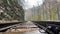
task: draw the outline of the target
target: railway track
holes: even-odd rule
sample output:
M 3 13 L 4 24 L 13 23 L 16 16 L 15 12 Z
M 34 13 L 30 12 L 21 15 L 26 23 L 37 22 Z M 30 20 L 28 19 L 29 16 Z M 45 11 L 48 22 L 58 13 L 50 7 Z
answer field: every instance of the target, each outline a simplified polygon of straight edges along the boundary
M 55 22 L 43 21 L 32 21 L 34 24 L 38 26 L 38 28 L 45 30 L 47 33 L 52 34 L 58 34 L 56 33 L 60 34 L 59 33 L 60 29 L 59 31 L 60 26 L 59 28 L 60 24 L 59 22 Z M 7 29 L 8 29 L 18 26 L 22 25 L 24 23 L 14 23 L 10 25 L 8 23 L 7 25 L 5 24 L 1 24 L 0 31 L 1 32 Z M 2 26 L 5 25 L 6 25 L 7 26 Z M 51 28 L 48 27 L 51 26 Z M 57 28 L 57 29 L 56 30 L 56 28 Z

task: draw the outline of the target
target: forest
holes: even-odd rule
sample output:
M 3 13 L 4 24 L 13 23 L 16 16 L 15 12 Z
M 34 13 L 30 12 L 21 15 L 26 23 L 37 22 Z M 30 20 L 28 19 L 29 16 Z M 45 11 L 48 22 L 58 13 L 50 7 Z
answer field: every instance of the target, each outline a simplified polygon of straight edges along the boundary
M 27 17 L 26 20 L 39 21 L 59 21 L 60 19 L 60 0 L 44 0 L 43 4 L 40 6 L 38 2 L 37 5 L 38 3 L 38 7 L 33 6 L 33 8 L 28 9 L 30 12 L 31 13 L 26 16 Z M 28 12 L 27 9 L 26 11 Z M 29 16 L 30 15 L 32 16 Z
M 25 0 L 0 0 L 0 20 L 8 20 L 6 21 L 13 20 L 25 21 L 23 20 L 28 21 L 56 21 L 54 20 L 59 21 L 60 19 L 60 1 L 58 0 L 44 0 L 42 4 L 40 2 L 41 6 L 40 6 L 38 2 L 37 3 L 36 5 L 38 6 L 35 6 L 35 3 L 31 3 L 33 1 L 28 0 L 30 1 L 25 2 Z M 27 2 L 30 2 L 28 6 L 28 3 Z M 37 1 L 38 0 L 36 0 L 36 1 Z M 32 5 L 33 5 L 33 6 L 32 7 Z M 31 8 L 30 9 L 30 7 L 31 7 Z
M 23 21 L 24 19 L 24 11 L 21 5 L 19 5 L 17 0 L 0 0 L 0 20 L 11 21 L 12 20 L 16 20 Z

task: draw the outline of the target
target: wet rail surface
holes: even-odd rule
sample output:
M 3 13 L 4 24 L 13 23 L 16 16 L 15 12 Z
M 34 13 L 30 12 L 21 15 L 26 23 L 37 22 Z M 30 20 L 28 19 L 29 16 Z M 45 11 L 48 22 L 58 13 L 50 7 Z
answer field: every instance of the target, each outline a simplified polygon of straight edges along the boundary
M 31 22 L 37 23 L 44 26 L 51 24 L 52 26 L 53 24 L 57 26 L 57 25 L 60 26 L 60 22 L 52 21 L 33 21 Z
M 44 26 L 45 28 L 49 26 L 52 26 L 52 30 L 50 29 L 50 31 L 53 31 L 55 33 L 55 32 L 58 33 L 60 29 L 59 28 L 60 28 L 60 22 L 51 22 L 51 21 L 32 21 L 36 25 L 35 23 L 37 23 L 37 25 L 39 28 L 42 28 L 39 25 L 41 25 Z M 11 25 L 19 24 L 19 23 L 22 23 L 23 24 L 22 22 L 16 22 L 16 23 L 7 23 L 7 24 L 0 24 L 1 27 L 0 28 L 4 28 L 4 27 L 11 26 Z M 58 29 L 55 28 L 58 27 Z M 38 25 L 38 24 L 40 24 Z
M 14 26 L 16 25 L 14 24 L 18 24 L 23 22 L 11 22 L 13 23 L 8 23 L 0 24 L 0 32 L 4 32 L 10 28 Z M 2 28 L 3 30 L 1 30 Z M 5 28 L 6 29 L 4 29 L 4 28 Z
M 35 25 L 37 25 L 39 28 L 45 29 L 45 31 L 46 31 L 50 34 L 59 34 L 60 30 L 60 22 L 56 22 L 48 21 L 33 21 Z M 36 23 L 37 24 L 35 24 L 35 23 Z
M 32 21 L 33 23 L 37 23 L 41 25 L 46 26 L 51 24 L 51 25 L 55 24 L 53 25 L 58 26 L 60 25 L 60 22 L 56 22 L 48 21 Z M 0 24 L 0 28 L 6 27 L 9 26 L 16 24 L 22 23 L 23 25 L 23 22 L 11 22 L 13 23 L 8 23 Z
M 16 24 L 23 23 L 21 22 L 11 22 L 13 23 L 8 23 L 0 24 L 0 28 L 6 27 L 9 26 Z

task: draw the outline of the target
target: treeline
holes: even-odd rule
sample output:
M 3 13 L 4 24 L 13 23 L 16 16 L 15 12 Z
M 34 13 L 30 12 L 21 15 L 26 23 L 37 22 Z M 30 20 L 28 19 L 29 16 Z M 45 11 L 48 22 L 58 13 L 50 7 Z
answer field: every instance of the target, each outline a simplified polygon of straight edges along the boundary
M 59 20 L 60 20 L 60 0 L 45 0 L 41 6 L 37 3 L 38 5 L 38 7 L 33 6 L 32 10 L 31 8 L 33 15 L 32 13 L 31 17 L 28 17 L 27 20 L 38 21 L 45 21 L 50 20 L 48 21 L 52 20 L 50 21 Z M 32 19 L 29 19 L 30 18 Z

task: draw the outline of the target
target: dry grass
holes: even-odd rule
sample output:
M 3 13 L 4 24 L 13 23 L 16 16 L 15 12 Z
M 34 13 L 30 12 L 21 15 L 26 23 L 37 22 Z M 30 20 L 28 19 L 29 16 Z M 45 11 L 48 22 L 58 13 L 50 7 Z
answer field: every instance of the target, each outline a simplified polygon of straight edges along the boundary
M 14 20 L 10 21 L 0 20 L 0 24 L 7 23 L 17 22 L 21 22 L 22 21 Z
M 21 32 L 2 32 L 4 33 L 0 33 L 1 34 L 24 34 Z
M 6 31 L 8 32 L 28 32 L 32 31 L 39 30 L 39 28 L 23 28 L 19 29 L 12 29 Z
M 7 30 L 10 32 L 6 32 L 0 33 L 1 34 L 24 34 L 25 32 L 29 32 L 39 30 L 39 28 L 26 28 L 28 29 L 24 28 L 20 28 L 22 29 L 13 29 Z

